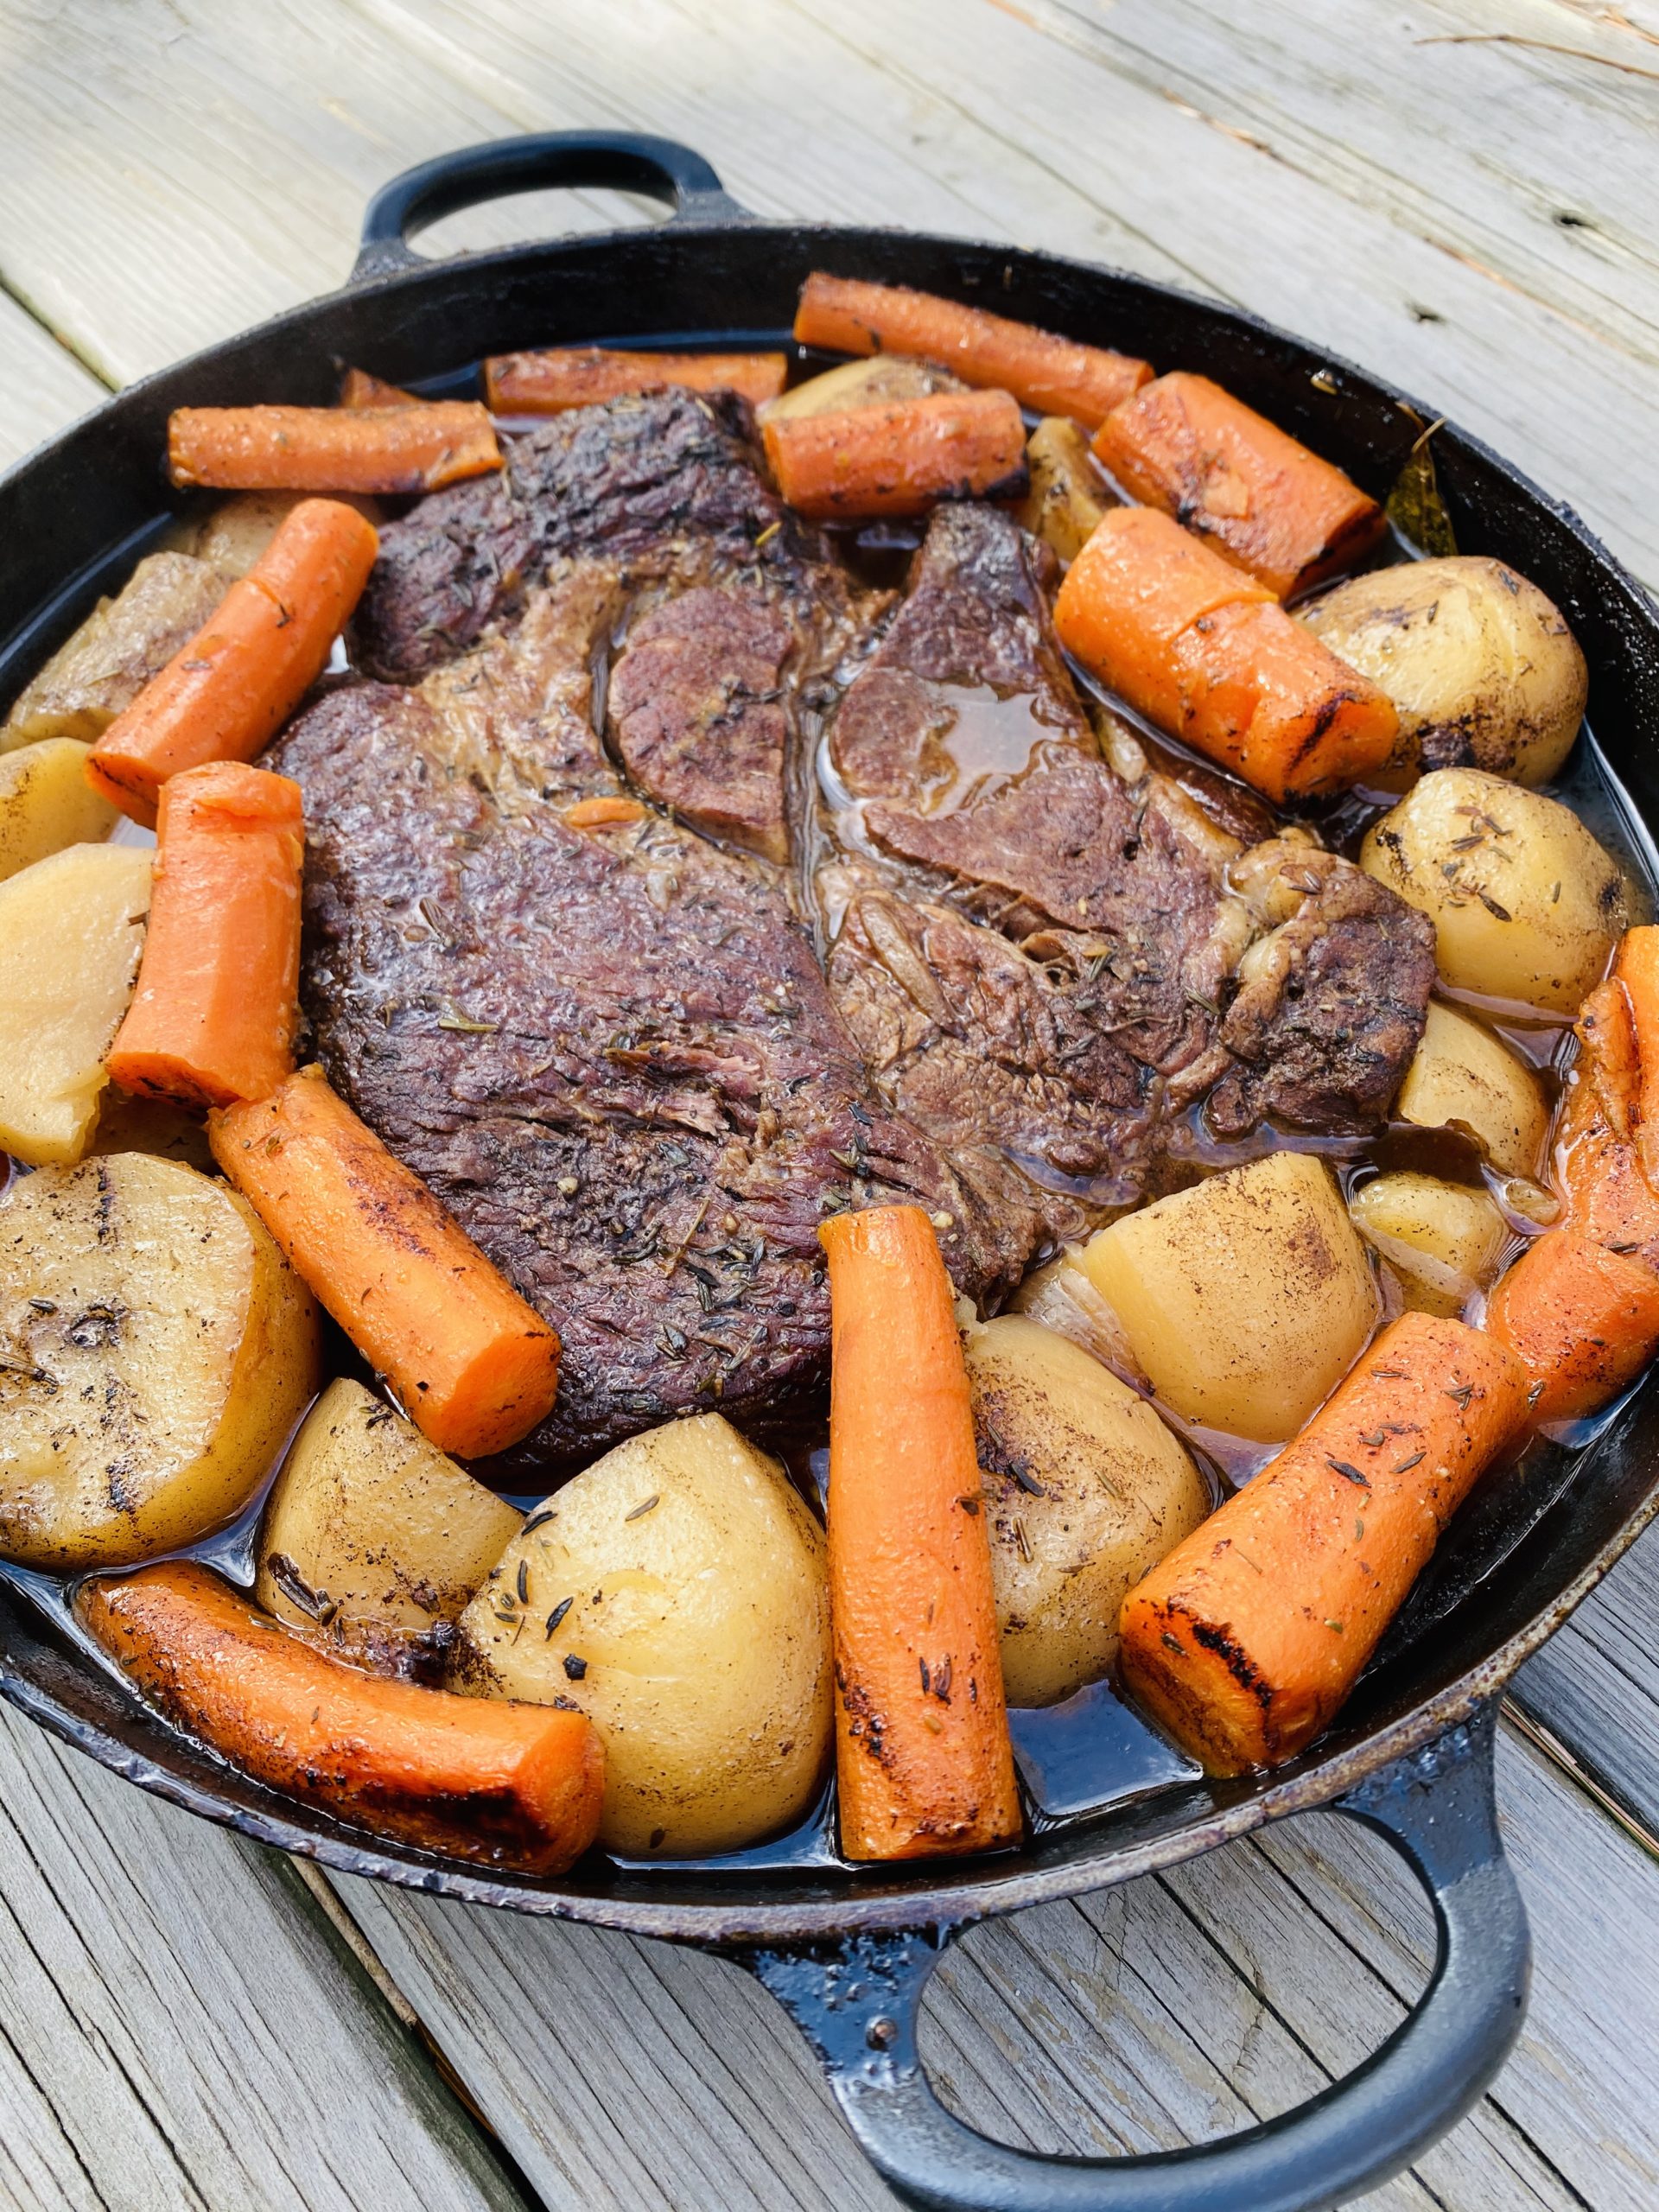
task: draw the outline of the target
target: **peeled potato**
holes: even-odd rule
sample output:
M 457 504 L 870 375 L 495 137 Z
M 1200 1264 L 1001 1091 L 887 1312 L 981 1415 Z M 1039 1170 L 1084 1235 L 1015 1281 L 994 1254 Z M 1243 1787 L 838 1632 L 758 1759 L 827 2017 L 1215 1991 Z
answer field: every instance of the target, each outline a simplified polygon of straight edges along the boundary
M 1450 1318 L 1458 1317 L 1478 1291 L 1491 1286 L 1510 1233 L 1500 1210 L 1486 1192 L 1415 1172 L 1402 1171 L 1384 1173 L 1363 1185 L 1350 1200 L 1350 1211 L 1361 1233 L 1397 1272 L 1408 1307 Z
M 606 1743 L 607 1779 L 601 1842 L 622 1853 L 681 1856 L 740 1849 L 804 1817 L 823 1783 L 833 1719 L 823 1534 L 782 1470 L 715 1414 L 664 1426 L 620 1445 L 532 1513 L 463 1616 L 455 1675 L 460 1685 L 533 1702 L 572 1704 L 592 1718 Z
M 390 1406 L 354 1381 L 340 1377 L 324 1392 L 296 1436 L 264 1510 L 259 1539 L 255 1595 L 259 1604 L 292 1628 L 377 1671 L 421 1675 L 431 1671 L 452 1639 L 453 1625 L 522 1524 L 521 1514 L 463 1471 Z
M 144 849 L 105 843 L 74 846 L 34 864 L 0 885 L 0 1148 L 33 1166 L 70 1163 L 80 1157 L 91 1135 L 106 1081 L 106 1058 L 136 982 L 150 893 L 151 855 Z
M 1312 1155 L 1281 1152 L 1212 1178 L 1123 1217 L 1096 1234 L 1084 1249 L 1081 1263 L 1097 1292 L 1116 1312 L 1135 1358 L 1160 1399 L 1187 1420 L 1257 1442 L 1278 1442 L 1293 1436 L 1357 1357 L 1381 1315 L 1371 1268 L 1329 1168 Z
M 228 1187 L 175 1162 L 135 1153 L 20 1177 L 0 1197 L 0 1554 L 60 1573 L 131 1562 L 183 1546 L 229 1520 L 257 1488 L 315 1386 L 319 1332 L 315 1305 L 251 1210 Z
M 1414 771 L 1468 764 L 1529 785 L 1548 782 L 1567 757 L 1583 717 L 1589 687 L 1586 659 L 1562 615 L 1543 593 L 1503 563 L 1485 556 L 1457 556 L 1405 563 L 1356 576 L 1300 611 L 1300 618 L 1330 649 L 1388 692 L 1399 715 L 1400 737 L 1391 766 Z
M 68 738 L 53 737 L 0 754 L 0 880 L 8 879 L 26 868 L 71 845 L 105 839 L 118 818 L 117 810 L 91 788 L 85 779 L 86 746 Z
M 1427 1007 L 1423 1038 L 1402 1082 L 1394 1109 L 1397 1118 L 1417 1127 L 1457 1128 L 1472 1138 L 1492 1165 L 1507 1176 L 1535 1176 L 1548 1121 L 1548 1107 L 1537 1075 L 1480 1022 L 1437 1001 Z
M 1006 1316 L 969 1331 L 963 1348 L 972 1394 L 996 1596 L 1005 1688 L 1010 1706 L 1048 1705 L 1109 1673 L 1117 1655 L 1119 1609 L 1128 1588 L 1205 1516 L 1211 1501 L 1192 1459 L 1149 1404 L 1065 1337 L 1020 1316 Z
M 1625 888 L 1618 866 L 1567 806 L 1498 777 L 1470 767 L 1428 773 L 1367 834 L 1362 849 L 1361 866 L 1435 923 L 1439 972 L 1450 985 L 1485 996 L 1569 1014 L 1605 972 L 1613 945 L 1628 925 Z
M 1017 512 L 1023 526 L 1045 540 L 1063 563 L 1074 560 L 1109 506 L 1119 504 L 1093 461 L 1088 435 L 1077 423 L 1065 417 L 1043 417 L 1027 442 L 1031 490 Z

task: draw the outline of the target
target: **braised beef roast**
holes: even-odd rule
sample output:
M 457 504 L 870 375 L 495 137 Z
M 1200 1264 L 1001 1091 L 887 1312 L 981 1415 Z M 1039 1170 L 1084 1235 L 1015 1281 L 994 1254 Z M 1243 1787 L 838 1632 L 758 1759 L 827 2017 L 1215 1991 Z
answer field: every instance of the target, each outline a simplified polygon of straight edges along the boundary
M 675 1414 L 717 1408 L 761 1436 L 792 1427 L 826 1373 L 830 1319 L 816 1231 L 830 1210 L 905 1198 L 927 1208 L 959 1288 L 994 1306 L 1041 1253 L 1152 1188 L 1198 1100 L 1229 1136 L 1265 1117 L 1338 1131 L 1376 1124 L 1421 1035 L 1433 958 L 1421 917 L 1306 837 L 1247 851 L 1211 807 L 1101 736 L 1053 639 L 1050 557 L 1002 512 L 967 505 L 935 514 L 899 601 L 861 590 L 821 533 L 787 513 L 764 481 L 741 403 L 673 391 L 573 412 L 510 444 L 505 470 L 426 499 L 389 529 L 356 626 L 357 677 L 314 702 L 270 755 L 303 786 L 308 829 L 305 1002 L 329 1077 L 564 1338 L 559 1407 L 516 1456 L 556 1469 Z

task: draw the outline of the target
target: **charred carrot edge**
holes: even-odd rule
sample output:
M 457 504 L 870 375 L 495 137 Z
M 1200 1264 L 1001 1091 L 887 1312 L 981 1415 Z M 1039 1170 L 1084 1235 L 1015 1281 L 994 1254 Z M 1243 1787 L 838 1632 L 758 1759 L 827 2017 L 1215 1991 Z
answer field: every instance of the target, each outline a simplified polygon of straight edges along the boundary
M 342 373 L 338 404 L 342 408 L 359 410 L 397 407 L 412 407 L 428 404 L 416 395 L 352 365 Z
M 579 830 L 628 824 L 645 819 L 646 810 L 639 800 L 620 795 L 601 795 L 576 801 L 563 810 L 562 819 L 569 828 Z
M 293 1071 L 292 1046 L 296 1027 L 304 831 L 301 787 L 287 778 L 238 763 L 207 763 L 173 778 L 162 787 L 149 919 L 137 987 L 109 1058 L 110 1079 L 129 1093 L 207 1107 L 264 1097 Z
M 232 585 L 213 616 L 102 734 L 90 752 L 86 770 L 92 787 L 145 827 L 155 827 L 160 788 L 169 776 L 211 760 L 251 760 L 270 741 L 320 674 L 366 582 L 378 548 L 376 530 L 359 512 L 340 502 L 307 499 L 291 511 L 249 575 Z
M 360 1673 L 286 1632 L 216 1575 L 194 1561 L 171 1561 L 81 1586 L 74 1605 L 86 1630 L 165 1716 L 260 1782 L 371 1830 L 467 1859 L 544 1875 L 563 1872 L 595 1840 L 602 1806 L 604 1758 L 601 1739 L 585 1715 L 558 1708 L 464 1696 Z
M 1624 985 L 1615 974 L 1593 988 L 1581 1004 L 1574 1027 L 1580 1043 L 1582 1075 L 1590 1084 L 1610 1128 L 1621 1141 L 1629 1141 L 1639 1110 L 1640 1064 L 1630 999 Z
M 890 287 L 814 272 L 804 284 L 793 328 L 801 344 L 863 356 L 882 352 L 920 357 L 950 370 L 971 385 L 1004 388 L 1039 413 L 1065 415 L 1092 429 L 1152 377 L 1151 365 L 1136 358 L 1069 340 L 1043 329 L 909 288 Z
M 487 1455 L 516 1443 L 550 1410 L 556 1390 L 559 1338 L 482 1255 L 420 1179 L 391 1154 L 312 1066 L 298 1071 L 264 1102 L 221 1109 L 209 1116 L 209 1139 L 219 1166 L 254 1206 L 298 1274 L 366 1357 L 389 1378 L 412 1420 L 440 1448 L 465 1459 Z
M 944 498 L 1020 498 L 1029 483 L 1023 422 L 1018 404 L 1006 391 L 938 393 L 918 400 L 796 418 L 769 419 L 762 427 L 770 468 L 787 504 L 804 516 L 823 519 L 915 516 Z
M 1413 1311 L 1392 1324 L 1298 1438 L 1128 1592 L 1121 1612 L 1122 1673 L 1134 1694 L 1214 1774 L 1281 1764 L 1303 1748 L 1338 1710 L 1453 1512 L 1483 1469 L 1525 1421 L 1529 1375 L 1509 1347 L 1459 1323 Z
M 1281 598 L 1338 573 L 1373 549 L 1387 525 L 1382 509 L 1339 470 L 1206 377 L 1178 371 L 1154 379 L 1106 417 L 1094 439 L 1093 452 L 1135 499 L 1173 516 Z
M 1629 1014 L 1634 1079 L 1630 1104 L 1630 1132 L 1642 1167 L 1650 1185 L 1659 1191 L 1659 927 L 1642 926 L 1629 930 L 1622 941 L 1614 965 L 1614 979 L 1624 993 Z
M 484 365 L 488 406 L 498 414 L 552 414 L 670 385 L 701 391 L 733 390 L 757 407 L 783 392 L 788 362 L 783 353 L 702 354 L 638 352 L 596 347 L 576 347 L 514 353 L 488 359 Z
M 169 417 L 168 459 L 174 484 L 240 490 L 280 490 L 322 493 L 415 493 L 435 489 L 500 467 L 501 455 L 487 410 L 474 402 L 420 402 L 372 408 L 305 408 L 282 406 L 178 410 Z
M 1268 589 L 1154 508 L 1126 506 L 1107 512 L 1069 569 L 1055 605 L 1056 627 L 1065 647 L 1130 706 L 1277 801 L 1337 790 L 1357 780 L 1389 758 L 1397 735 L 1396 711 L 1384 693 L 1284 613 Z
M 995 1599 L 969 1395 L 950 1282 L 928 1216 L 915 1207 L 894 1206 L 834 1216 L 819 1230 L 829 1262 L 833 1336 L 828 1549 L 836 1674 L 837 1764 L 842 1848 L 851 1859 L 872 1860 L 982 1850 L 1018 1837 L 1021 1824 L 1003 1688 Z
M 1558 1226 L 1535 1241 L 1503 1276 L 1489 1299 L 1484 1325 L 1489 1332 L 1524 1360 L 1533 1377 L 1533 1416 L 1539 1422 L 1584 1419 L 1618 1395 L 1638 1376 L 1659 1347 L 1659 1274 L 1638 1258 L 1607 1249 L 1577 1230 Z

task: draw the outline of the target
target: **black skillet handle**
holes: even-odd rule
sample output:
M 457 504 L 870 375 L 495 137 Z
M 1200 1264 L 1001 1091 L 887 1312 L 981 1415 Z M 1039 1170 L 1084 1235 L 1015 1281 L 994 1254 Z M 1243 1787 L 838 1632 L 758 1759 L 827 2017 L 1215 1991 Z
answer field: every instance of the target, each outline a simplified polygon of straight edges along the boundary
M 427 265 L 408 245 L 410 233 L 460 208 L 504 195 L 550 188 L 611 188 L 641 193 L 672 207 L 672 220 L 683 224 L 730 225 L 755 219 L 727 194 L 715 169 L 697 153 L 669 139 L 622 132 L 572 130 L 497 140 L 448 153 L 404 172 L 377 193 L 365 212 L 360 251 L 350 280 L 353 284 Z
M 1335 1808 L 1382 1832 L 1418 1873 L 1433 1904 L 1439 1940 L 1434 1973 L 1415 2010 L 1362 2068 L 1294 2112 L 1213 2144 L 1113 2159 L 1042 2156 L 993 2143 L 948 2113 L 935 2096 L 919 2063 L 915 2030 L 921 1996 L 950 1933 L 855 1936 L 832 1952 L 759 1954 L 746 1961 L 793 2017 L 818 2053 L 846 2120 L 867 2156 L 905 2201 L 933 2212 L 1325 2212 L 1380 2185 L 1460 2119 L 1501 2065 L 1522 2025 L 1531 1950 L 1524 1909 L 1497 1831 L 1493 1796 L 1495 1707 L 1491 1707 L 1336 1802 Z

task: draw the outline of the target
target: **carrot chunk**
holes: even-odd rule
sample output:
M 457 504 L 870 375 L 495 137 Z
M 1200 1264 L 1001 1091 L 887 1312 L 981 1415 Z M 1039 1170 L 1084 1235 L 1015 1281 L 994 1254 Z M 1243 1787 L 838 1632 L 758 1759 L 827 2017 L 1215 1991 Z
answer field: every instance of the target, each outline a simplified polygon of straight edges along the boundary
M 595 1840 L 603 1799 L 604 1747 L 594 1725 L 576 1711 L 461 1695 L 360 1673 L 282 1629 L 236 1590 L 197 1563 L 180 1560 L 81 1586 L 75 1611 L 89 1634 L 168 1719 L 258 1781 L 375 1832 L 468 1860 L 548 1876 L 563 1872 Z
M 677 386 L 698 391 L 734 391 L 757 407 L 783 392 L 788 364 L 784 353 L 692 353 L 639 352 L 599 347 L 573 347 L 513 353 L 488 359 L 484 366 L 488 404 L 497 414 L 553 414 L 665 386 Z
M 1558 1226 L 1534 1242 L 1499 1281 L 1488 1303 L 1484 1327 L 1525 1361 L 1534 1378 L 1533 1415 L 1540 1422 L 1580 1420 L 1598 1410 L 1637 1377 L 1659 1347 L 1659 1275 L 1639 1258 L 1608 1249 L 1579 1230 Z
M 416 1175 L 392 1155 L 311 1066 L 300 1071 L 263 1102 L 225 1108 L 209 1116 L 209 1138 L 217 1163 L 257 1211 L 297 1272 L 364 1355 L 390 1380 L 411 1418 L 440 1448 L 465 1459 L 486 1455 L 516 1443 L 550 1411 L 556 1392 L 559 1342 L 556 1333 L 493 1268 Z
M 836 1675 L 837 1764 L 842 1848 L 851 1859 L 873 1860 L 982 1850 L 1018 1838 L 1021 1823 L 1006 1709 L 988 1535 L 982 1513 L 970 1397 L 949 1281 L 928 1215 L 912 1206 L 893 1206 L 834 1216 L 819 1230 L 828 1258 L 833 1319 L 828 1549 Z
M 1178 371 L 1155 378 L 1108 416 L 1094 438 L 1093 451 L 1135 499 L 1175 517 L 1281 598 L 1340 572 L 1372 550 L 1387 525 L 1382 509 L 1345 475 L 1206 377 Z
M 476 402 L 421 402 L 372 407 L 308 408 L 273 405 L 232 409 L 176 410 L 169 418 L 168 459 L 174 484 L 243 490 L 411 493 L 430 491 L 500 467 L 502 459 L 487 410 Z
M 343 372 L 338 404 L 343 408 L 359 410 L 391 407 L 410 407 L 429 404 L 408 391 L 352 365 Z
M 863 356 L 886 353 L 920 357 L 950 370 L 970 385 L 1003 388 L 1039 414 L 1067 416 L 1092 429 L 1153 376 L 1149 363 L 1109 349 L 1076 343 L 1033 326 L 920 291 L 813 273 L 803 286 L 794 327 L 794 337 L 802 344 Z
M 1121 1613 L 1122 1673 L 1134 1694 L 1214 1774 L 1281 1764 L 1303 1748 L 1338 1712 L 1450 1518 L 1478 1475 L 1525 1420 L 1529 1375 L 1509 1347 L 1458 1322 L 1411 1311 L 1389 1326 L 1297 1439 L 1128 1592 Z
M 1268 590 L 1155 508 L 1123 506 L 1106 514 L 1066 575 L 1055 606 L 1056 629 L 1067 649 L 1135 709 L 1277 801 L 1340 789 L 1385 761 L 1398 733 L 1395 710 L 1385 694 L 1285 613 Z
M 304 830 L 301 787 L 287 778 L 236 762 L 219 762 L 185 771 L 162 786 L 149 925 L 137 987 L 109 1058 L 110 1079 L 129 1093 L 208 1107 L 264 1097 L 292 1072 L 297 1008 Z
M 145 827 L 155 827 L 160 788 L 169 776 L 211 760 L 251 760 L 269 743 L 321 672 L 366 582 L 378 548 L 376 530 L 359 512 L 340 501 L 305 499 L 292 510 L 248 575 L 232 585 L 212 618 L 110 724 L 92 747 L 85 767 L 92 787 Z
M 563 810 L 562 818 L 568 827 L 576 830 L 630 825 L 645 819 L 647 810 L 639 801 L 620 794 L 594 796 L 576 801 Z
M 767 459 L 785 501 L 802 515 L 822 519 L 915 516 L 944 499 L 1020 497 L 1029 485 L 1024 427 L 1019 407 L 1007 391 L 942 392 L 912 401 L 811 416 L 768 420 L 762 427 Z
M 1623 938 L 1614 964 L 1614 979 L 1623 992 L 1628 1009 L 1633 1065 L 1629 1108 L 1630 1132 L 1643 1173 L 1652 1185 L 1659 1190 L 1659 927 L 1649 925 L 1630 929 Z

